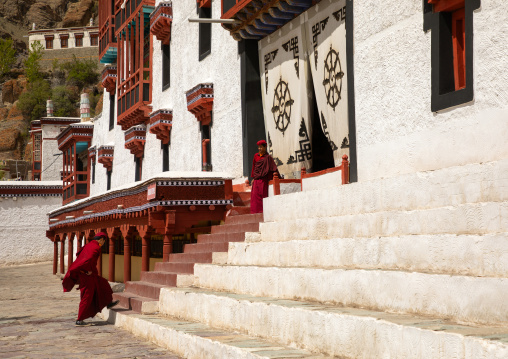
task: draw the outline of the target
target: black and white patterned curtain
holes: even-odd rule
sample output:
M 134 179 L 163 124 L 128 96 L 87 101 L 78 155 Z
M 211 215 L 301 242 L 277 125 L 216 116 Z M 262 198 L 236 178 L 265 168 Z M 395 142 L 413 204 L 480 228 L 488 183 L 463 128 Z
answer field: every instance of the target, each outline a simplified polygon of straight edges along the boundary
M 293 178 L 302 167 L 310 168 L 312 164 L 311 134 L 310 119 L 310 103 L 308 95 L 309 78 L 306 63 L 304 46 L 305 42 L 305 30 L 300 21 L 304 17 L 299 17 L 279 30 L 259 42 L 260 63 L 262 75 L 262 91 L 266 133 L 270 153 L 274 159 L 281 173 Z
M 259 41 L 259 50 L 265 126 L 270 153 L 279 167 L 279 172 L 295 178 L 302 167 L 312 169 L 312 121 L 318 121 L 333 150 L 335 165 L 340 165 L 342 154 L 349 154 L 347 92 L 345 9 L 345 0 L 324 0 L 274 33 Z M 312 86 L 316 96 L 319 118 L 311 118 Z
M 349 143 L 347 91 L 346 46 L 346 27 L 345 23 L 346 11 L 346 0 L 325 0 L 305 12 L 306 42 L 314 88 L 320 118 L 312 120 L 320 122 L 323 132 L 327 138 L 333 151 L 335 164 L 338 167 L 341 163 L 343 154 L 349 155 Z

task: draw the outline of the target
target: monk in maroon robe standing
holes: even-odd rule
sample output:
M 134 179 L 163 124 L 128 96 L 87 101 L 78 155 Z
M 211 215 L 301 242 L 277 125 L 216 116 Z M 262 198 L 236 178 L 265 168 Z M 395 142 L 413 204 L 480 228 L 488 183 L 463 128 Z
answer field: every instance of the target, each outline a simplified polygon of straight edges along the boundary
M 258 153 L 255 154 L 253 161 L 251 176 L 253 179 L 251 194 L 251 201 L 250 203 L 251 213 L 263 213 L 263 198 L 268 197 L 268 185 L 270 180 L 272 180 L 274 173 L 279 173 L 276 165 L 272 157 L 267 152 L 267 145 L 266 141 L 262 140 L 257 142 L 258 148 Z
M 107 236 L 104 232 L 99 232 L 92 241 L 85 245 L 80 252 L 77 253 L 77 258 L 70 266 L 63 280 L 62 284 L 65 292 L 70 292 L 78 282 L 81 293 L 81 299 L 79 307 L 78 317 L 76 323 L 77 326 L 86 326 L 85 319 L 93 317 L 105 307 L 111 308 L 116 305 L 119 301 L 112 302 L 112 290 L 107 280 L 98 275 L 97 264 L 101 252 L 101 248 L 104 243 Z

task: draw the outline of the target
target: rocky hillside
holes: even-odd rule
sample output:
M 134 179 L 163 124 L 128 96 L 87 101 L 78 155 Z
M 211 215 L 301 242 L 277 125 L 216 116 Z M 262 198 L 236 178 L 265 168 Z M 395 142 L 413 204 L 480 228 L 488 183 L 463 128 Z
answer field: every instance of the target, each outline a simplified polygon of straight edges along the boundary
M 27 83 L 23 73 L 23 63 L 28 53 L 28 33 L 34 22 L 37 29 L 82 26 L 88 25 L 91 18 L 95 19 L 93 24 L 98 25 L 98 0 L 77 0 L 72 1 L 62 0 L 0 0 L 0 38 L 12 38 L 16 49 L 17 60 L 10 72 L 0 79 L 0 160 L 15 159 L 19 160 L 31 158 L 31 150 L 29 144 L 29 119 L 25 118 L 17 106 L 17 102 L 21 93 L 26 90 Z

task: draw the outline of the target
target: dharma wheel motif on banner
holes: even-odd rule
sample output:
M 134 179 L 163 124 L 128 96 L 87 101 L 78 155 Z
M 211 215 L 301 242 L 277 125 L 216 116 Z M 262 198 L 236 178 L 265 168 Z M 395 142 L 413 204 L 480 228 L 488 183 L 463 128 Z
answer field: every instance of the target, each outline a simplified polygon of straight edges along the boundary
M 289 90 L 288 84 L 281 78 L 275 89 L 274 93 L 274 97 L 272 111 L 276 127 L 283 135 L 287 128 L 290 122 L 291 112 L 291 108 L 294 103 Z
M 325 90 L 327 102 L 333 109 L 335 112 L 335 108 L 338 104 L 341 98 L 342 84 L 342 80 L 344 76 L 344 72 L 342 70 L 339 55 L 331 46 L 329 51 L 324 62 L 324 78 L 323 83 Z

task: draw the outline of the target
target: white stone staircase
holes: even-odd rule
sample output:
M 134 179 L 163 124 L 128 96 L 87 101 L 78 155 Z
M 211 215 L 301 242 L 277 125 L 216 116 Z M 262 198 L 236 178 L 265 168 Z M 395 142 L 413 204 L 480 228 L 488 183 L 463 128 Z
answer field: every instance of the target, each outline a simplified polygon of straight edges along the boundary
M 187 288 L 163 288 L 160 293 L 159 306 L 161 320 L 184 321 L 232 335 L 249 336 L 250 340 L 268 341 L 281 348 L 278 356 L 247 348 L 242 352 L 255 357 L 313 357 L 319 355 L 346 358 L 471 358 L 508 358 L 508 160 L 463 166 L 366 182 L 266 198 L 264 222 L 260 224 L 260 234 L 247 234 L 245 242 L 230 243 L 227 264 L 195 264 L 195 286 Z M 169 348 L 189 358 L 241 358 L 238 353 L 222 356 L 228 343 L 216 341 L 217 349 L 209 348 L 196 356 Z

